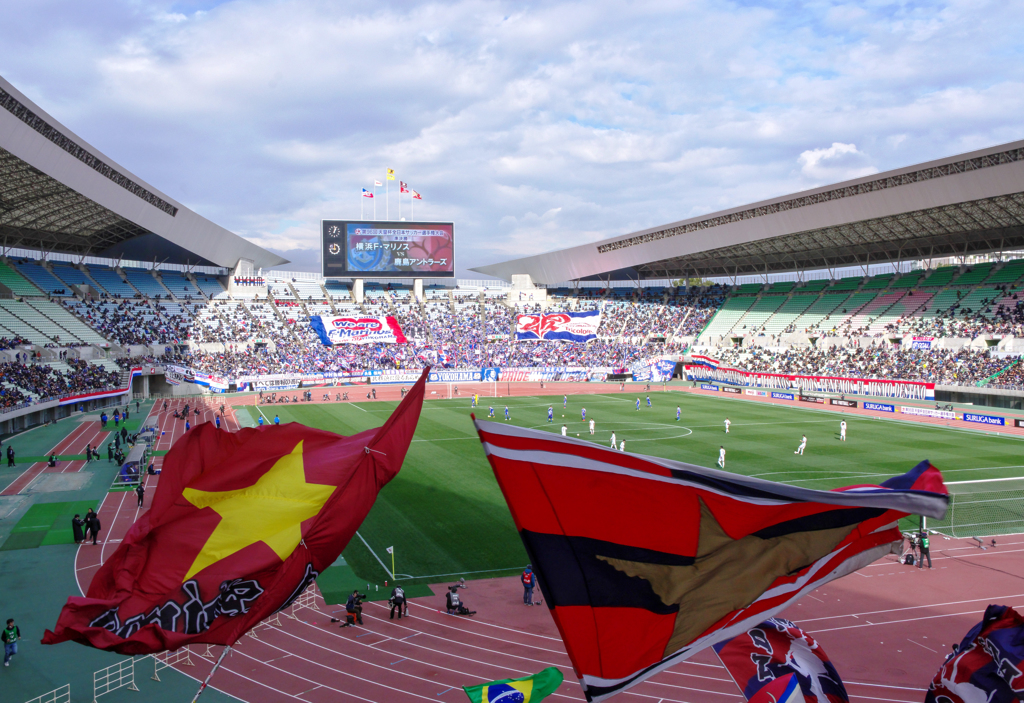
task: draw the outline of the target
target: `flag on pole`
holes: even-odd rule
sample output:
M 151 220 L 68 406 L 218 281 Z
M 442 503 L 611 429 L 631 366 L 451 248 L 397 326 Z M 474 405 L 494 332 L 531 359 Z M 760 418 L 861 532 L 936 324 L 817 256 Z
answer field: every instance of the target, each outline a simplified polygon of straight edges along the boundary
M 362 193 L 363 197 L 369 198 L 373 198 L 374 194 L 370 191 L 366 190 L 368 189 L 362 188 Z
M 413 190 L 414 191 L 411 191 L 413 199 L 417 199 L 422 200 L 422 199 L 421 195 L 417 192 Z
M 984 613 L 983 620 L 971 629 L 942 665 L 930 685 L 924 703 L 970 703 L 978 701 L 989 703 L 1020 703 L 1024 690 L 1024 620 L 1011 606 L 989 605 Z
M 374 186 L 377 187 L 382 187 L 383 185 L 383 183 L 378 180 L 375 180 L 374 182 Z
M 766 700 L 769 693 L 780 703 L 786 699 L 785 690 L 791 687 L 792 682 L 782 683 L 782 679 L 791 676 L 796 679 L 798 694 L 792 690 L 787 697 L 809 703 L 849 703 L 849 697 L 838 673 L 828 656 L 814 638 L 792 622 L 783 618 L 773 617 L 731 639 L 714 645 L 714 649 L 730 675 L 742 691 L 747 701 Z M 777 681 L 771 689 L 767 687 Z
M 588 700 L 604 700 L 712 646 L 744 632 L 783 610 L 817 587 L 856 570 L 890 552 L 892 544 L 902 538 L 896 521 L 909 514 L 942 517 L 950 501 L 939 471 L 924 461 L 907 473 L 879 485 L 822 491 L 781 484 L 670 460 L 614 451 L 546 432 L 473 419 L 570 659 Z
M 151 507 L 130 529 L 119 546 L 94 576 L 85 597 L 69 597 L 53 631 L 44 633 L 44 645 L 70 640 L 126 655 L 156 653 L 196 643 L 231 645 L 262 620 L 291 604 L 341 553 L 373 505 L 380 490 L 400 471 L 420 415 L 427 371 L 382 427 L 347 437 L 295 423 L 222 432 L 209 423 L 199 424 L 170 449 Z
M 407 193 L 409 192 L 408 185 L 407 183 L 400 181 L 400 192 L 403 193 Z
M 386 552 L 390 554 L 393 554 L 394 548 L 393 546 L 390 546 L 386 548 Z
M 475 686 L 464 686 L 463 688 L 472 703 L 538 703 L 557 689 L 563 681 L 563 674 L 556 667 L 548 667 L 537 674 L 517 679 L 506 679 Z
M 395 180 L 394 173 L 395 173 L 393 169 L 388 168 L 387 170 L 386 168 L 386 180 Z

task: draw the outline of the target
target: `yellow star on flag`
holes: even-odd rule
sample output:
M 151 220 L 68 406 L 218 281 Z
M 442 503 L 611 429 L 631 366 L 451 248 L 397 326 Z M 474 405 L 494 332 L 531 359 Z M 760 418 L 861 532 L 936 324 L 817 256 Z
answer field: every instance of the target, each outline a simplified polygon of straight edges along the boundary
M 290 454 L 283 456 L 254 484 L 245 488 L 219 492 L 204 491 L 186 487 L 183 492 L 183 497 L 198 508 L 209 507 L 220 515 L 221 520 L 209 537 L 186 574 L 185 582 L 205 568 L 257 542 L 264 542 L 284 561 L 302 541 L 301 523 L 318 514 L 336 487 L 332 485 L 313 484 L 306 481 L 303 459 L 303 442 L 300 441 Z

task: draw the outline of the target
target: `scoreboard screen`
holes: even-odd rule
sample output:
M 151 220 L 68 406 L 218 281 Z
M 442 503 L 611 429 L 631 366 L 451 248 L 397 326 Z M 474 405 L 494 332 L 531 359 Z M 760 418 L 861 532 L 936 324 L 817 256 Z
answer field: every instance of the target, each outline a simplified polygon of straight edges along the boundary
M 454 277 L 453 223 L 433 223 L 427 222 L 322 220 L 322 273 L 325 278 L 336 277 L 366 278 L 370 277 L 411 278 Z

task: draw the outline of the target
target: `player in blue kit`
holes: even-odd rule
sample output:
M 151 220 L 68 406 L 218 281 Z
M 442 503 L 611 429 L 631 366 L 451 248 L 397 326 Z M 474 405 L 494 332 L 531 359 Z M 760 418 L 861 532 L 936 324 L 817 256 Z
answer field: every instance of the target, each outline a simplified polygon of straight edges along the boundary
M 652 407 L 651 406 L 651 400 L 649 395 L 647 396 L 646 397 L 646 403 L 648 408 Z
M 676 411 L 676 419 L 677 423 L 680 419 L 681 413 L 681 409 L 678 405 Z
M 504 409 L 505 415 L 505 419 L 507 422 L 510 418 L 510 414 L 508 406 L 505 406 L 505 411 Z
M 641 402 L 639 398 L 637 398 L 635 403 L 635 407 L 636 411 L 639 411 L 641 406 Z
M 493 406 L 489 406 L 488 418 L 492 418 L 496 415 L 494 415 L 494 410 Z
M 563 409 L 566 409 L 567 405 L 567 395 L 564 395 L 563 398 Z
M 585 408 L 581 408 L 581 419 L 586 422 L 586 408 L 584 407 Z
M 548 423 L 552 423 L 553 421 L 553 409 L 550 405 L 547 411 L 547 419 Z

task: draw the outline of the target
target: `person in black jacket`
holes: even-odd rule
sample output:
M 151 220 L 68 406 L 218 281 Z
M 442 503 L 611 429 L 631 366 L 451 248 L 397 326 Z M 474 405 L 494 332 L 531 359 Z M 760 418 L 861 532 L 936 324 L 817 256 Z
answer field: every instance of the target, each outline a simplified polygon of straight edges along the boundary
M 80 544 L 85 539 L 83 531 L 84 521 L 81 519 L 79 514 L 75 514 L 72 520 L 72 525 L 75 544 Z
M 0 638 L 4 645 L 4 666 L 9 666 L 10 658 L 17 654 L 17 641 L 21 639 L 20 630 L 11 617 L 6 621 L 6 627 L 0 634 Z
M 138 498 L 138 507 L 140 508 L 144 507 L 144 503 L 145 489 L 144 484 L 140 481 L 135 490 L 136 494 Z
M 83 520 L 85 532 L 83 539 L 83 542 L 88 541 L 91 532 L 92 526 L 92 516 L 94 512 L 92 508 L 89 508 L 84 519 Z
M 394 619 L 396 608 L 398 612 L 398 618 L 402 620 L 403 612 L 407 615 L 407 603 L 404 591 L 400 586 L 395 586 L 389 600 L 390 606 L 390 619 Z
M 350 595 L 346 604 L 346 611 L 354 616 L 356 623 L 360 625 L 363 625 L 361 601 L 366 598 L 366 595 L 358 593 L 358 590 L 354 590 L 351 595 Z
M 930 557 L 929 538 L 927 531 L 921 530 L 918 535 L 918 540 L 920 557 L 917 564 L 918 568 L 923 568 L 924 561 L 927 557 L 928 563 L 928 568 L 932 569 L 932 561 Z
M 7 449 L 7 453 L 8 467 L 12 467 L 16 466 L 15 459 L 15 452 L 12 446 L 8 445 Z
M 89 525 L 89 529 L 92 534 L 93 544 L 96 545 L 98 536 L 101 529 L 101 524 L 97 513 L 93 512 L 91 516 L 91 521 Z

